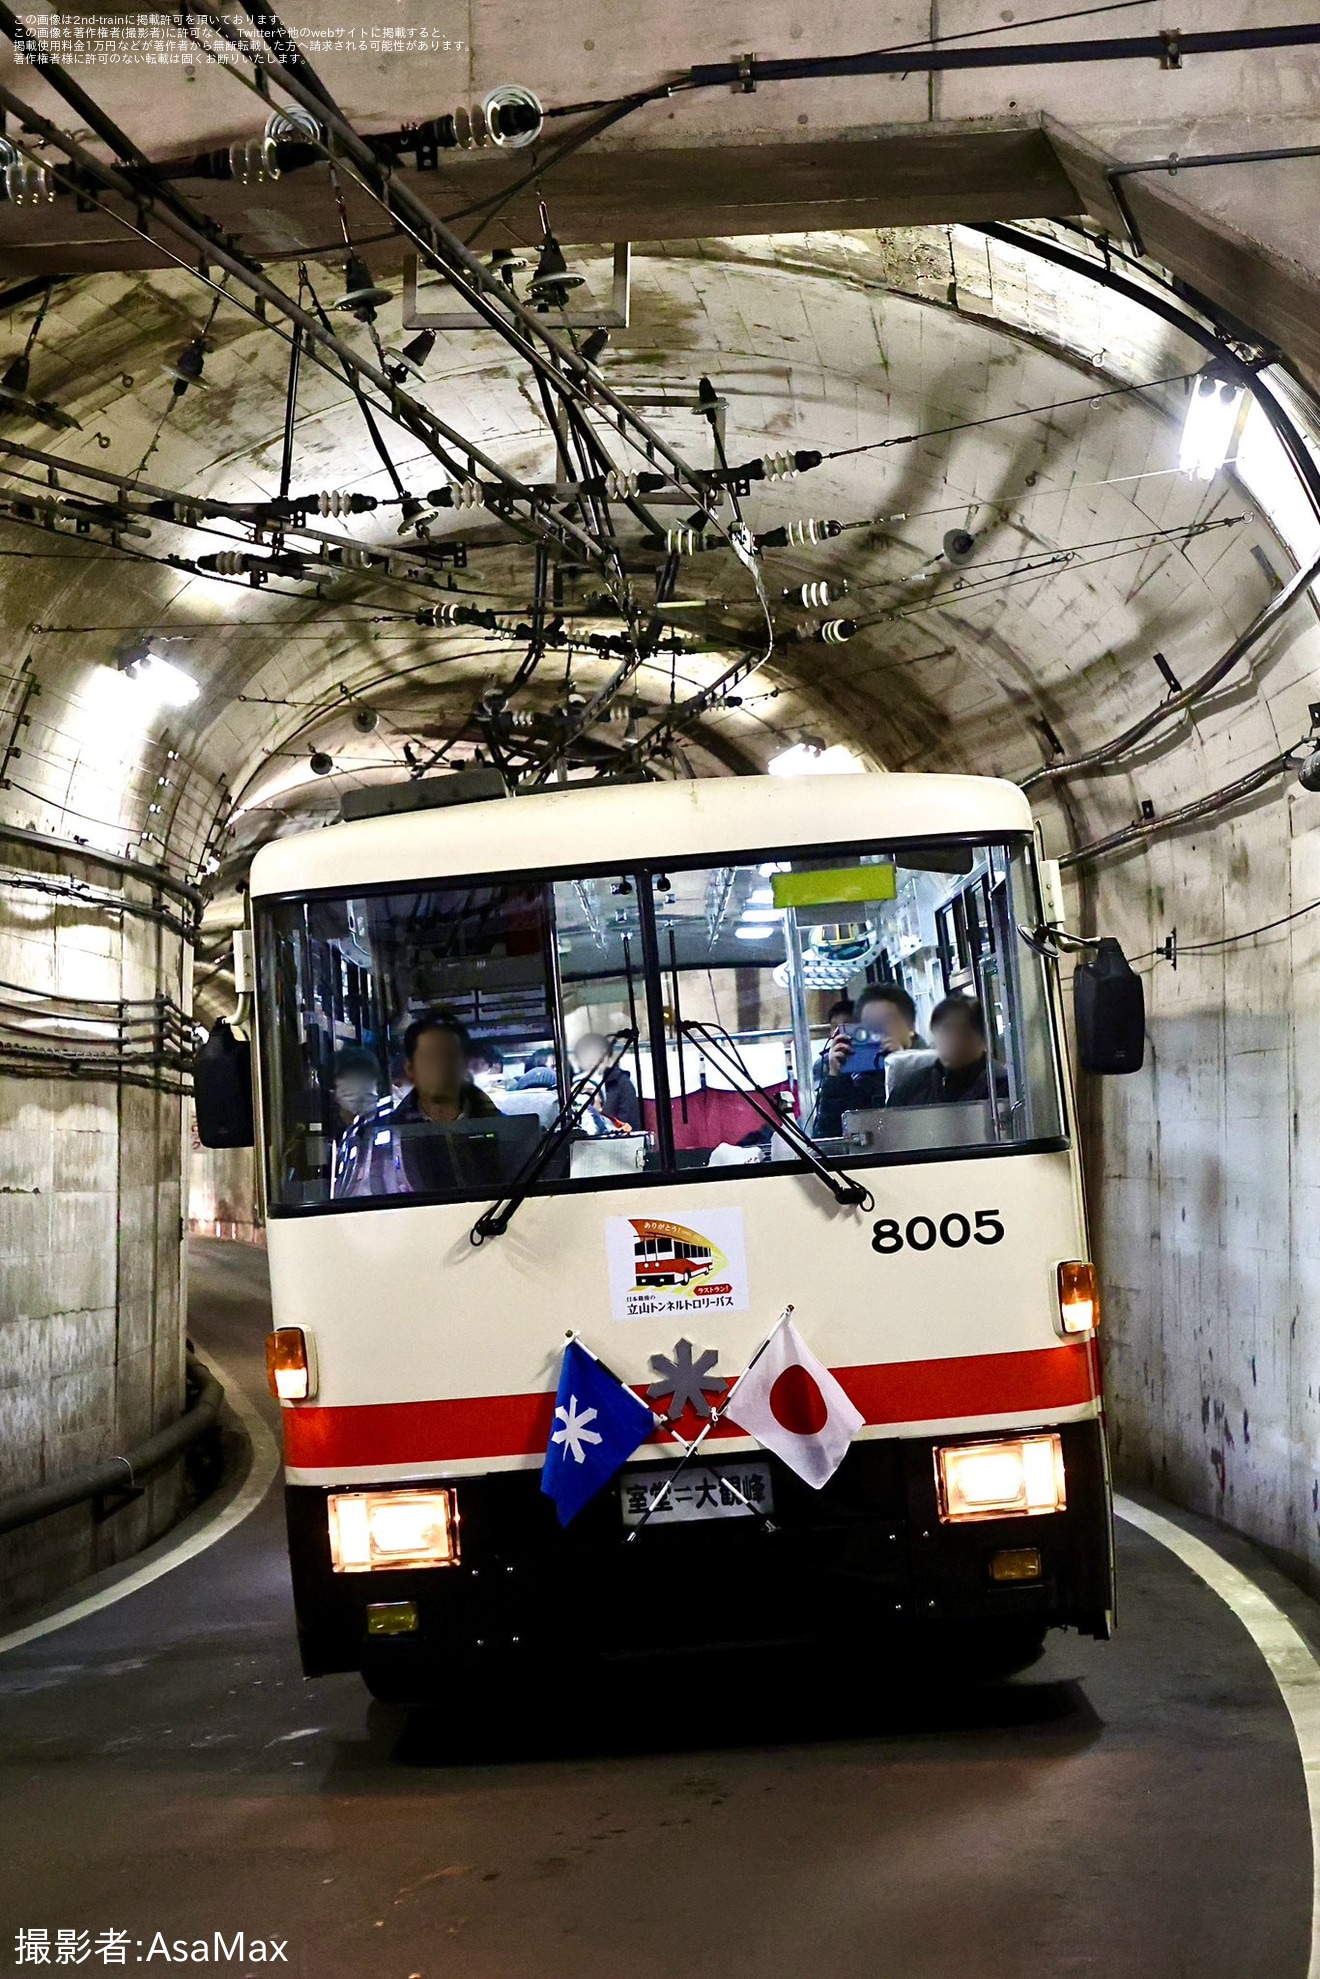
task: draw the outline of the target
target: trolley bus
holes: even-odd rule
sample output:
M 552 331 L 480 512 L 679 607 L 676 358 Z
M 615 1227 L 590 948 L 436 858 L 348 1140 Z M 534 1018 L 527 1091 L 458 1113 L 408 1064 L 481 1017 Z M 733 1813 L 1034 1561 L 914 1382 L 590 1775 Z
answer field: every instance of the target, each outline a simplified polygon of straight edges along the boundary
M 573 787 L 464 803 L 459 777 L 417 786 L 424 807 L 279 839 L 251 865 L 258 1104 L 274 1323 L 268 1361 L 282 1406 L 289 1543 L 302 1659 L 308 1675 L 356 1668 L 377 1695 L 421 1701 L 483 1670 L 727 1644 L 873 1644 L 894 1631 L 1032 1642 L 1057 1625 L 1105 1638 L 1113 1619 L 1112 1537 L 1094 1286 L 1054 967 L 1031 934 L 1044 921 L 1032 817 L 1020 791 L 992 778 L 881 774 Z M 658 1490 L 789 1303 L 800 1332 L 864 1420 L 834 1476 L 814 1490 L 730 1421 L 720 1421 L 670 1494 Z M 561 1358 L 570 1335 L 654 1408 L 657 1429 L 565 1528 L 541 1488 Z M 913 1036 L 875 1060 L 826 1122 L 823 1082 L 852 1076 L 827 1055 L 830 1005 L 876 981 L 902 987 L 915 1009 Z M 463 1117 L 437 1123 L 409 1092 L 405 1036 L 437 1015 L 477 1066 Z M 954 1078 L 939 1056 L 949 997 L 985 1040 L 980 1072 Z M 347 1065 L 375 1070 L 375 1098 L 342 1096 Z M 632 1123 L 609 1105 L 628 1083 Z

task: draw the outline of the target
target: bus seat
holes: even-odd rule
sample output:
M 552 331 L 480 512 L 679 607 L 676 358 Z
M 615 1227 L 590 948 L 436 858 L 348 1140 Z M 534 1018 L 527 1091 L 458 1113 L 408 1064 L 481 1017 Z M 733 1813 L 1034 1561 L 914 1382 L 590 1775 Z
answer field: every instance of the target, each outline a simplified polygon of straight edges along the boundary
M 896 1084 L 909 1073 L 926 1068 L 937 1062 L 937 1054 L 932 1048 L 915 1048 L 890 1052 L 885 1059 L 886 1101 L 892 1096 Z

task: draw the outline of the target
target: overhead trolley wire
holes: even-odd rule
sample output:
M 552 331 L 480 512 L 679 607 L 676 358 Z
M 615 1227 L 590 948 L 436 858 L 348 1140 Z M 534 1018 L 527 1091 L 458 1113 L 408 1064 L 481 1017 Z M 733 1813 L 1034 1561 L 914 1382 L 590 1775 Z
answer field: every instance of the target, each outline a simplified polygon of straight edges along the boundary
M 1033 417 L 1081 405 L 1088 405 L 1107 399 L 1185 382 L 1194 374 L 1181 372 L 1160 379 L 1126 385 L 1043 405 L 1017 408 L 1007 412 L 958 421 L 938 428 L 921 430 L 826 452 L 823 459 L 833 460 L 944 436 L 1024 417 Z

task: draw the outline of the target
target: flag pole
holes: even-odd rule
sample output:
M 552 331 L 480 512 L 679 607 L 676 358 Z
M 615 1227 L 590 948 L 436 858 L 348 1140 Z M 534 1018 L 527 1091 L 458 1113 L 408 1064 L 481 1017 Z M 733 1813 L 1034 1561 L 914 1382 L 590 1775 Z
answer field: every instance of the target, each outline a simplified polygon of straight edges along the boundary
M 651 1500 L 639 1521 L 627 1534 L 625 1544 L 633 1543 L 658 1508 L 671 1493 L 674 1482 L 691 1461 L 714 1428 L 722 1421 L 743 1382 L 762 1356 L 781 1327 L 791 1319 L 795 1307 L 790 1303 L 755 1352 L 723 1401 L 711 1410 L 709 1418 L 667 1477 L 661 1488 Z

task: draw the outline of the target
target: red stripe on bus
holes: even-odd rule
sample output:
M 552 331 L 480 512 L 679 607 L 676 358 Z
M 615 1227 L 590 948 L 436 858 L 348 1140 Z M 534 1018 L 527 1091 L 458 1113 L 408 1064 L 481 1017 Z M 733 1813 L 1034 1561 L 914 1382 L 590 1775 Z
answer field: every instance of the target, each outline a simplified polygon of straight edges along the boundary
M 541 1393 L 329 1407 L 302 1405 L 282 1410 L 286 1464 L 301 1471 L 534 1455 L 545 1451 L 553 1421 L 554 1394 Z M 1002 1414 L 1040 1415 L 1097 1398 L 1088 1343 L 1080 1341 L 1042 1350 L 869 1365 L 833 1370 L 842 1386 L 871 1426 Z M 712 1434 L 730 1436 L 743 1433 L 727 1422 Z

